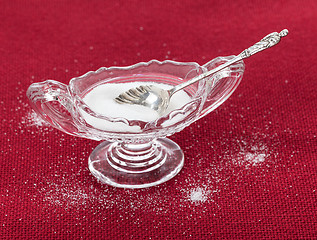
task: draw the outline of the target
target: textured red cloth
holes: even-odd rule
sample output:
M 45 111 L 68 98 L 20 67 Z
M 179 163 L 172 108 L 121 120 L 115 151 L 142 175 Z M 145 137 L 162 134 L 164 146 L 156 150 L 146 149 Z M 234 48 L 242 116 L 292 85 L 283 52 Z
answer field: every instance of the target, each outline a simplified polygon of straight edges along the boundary
M 317 115 L 316 82 L 317 5 L 315 0 L 265 1 L 203 1 L 199 0 L 165 1 L 108 1 L 84 0 L 62 1 L 58 0 L 44 1 L 31 0 L 27 1 L 0 1 L 0 84 L 1 136 L 0 149 L 0 239 L 189 239 L 209 239 L 213 238 L 236 239 L 306 239 L 317 238 L 317 155 L 316 151 L 317 135 L 316 119 Z M 289 28 L 289 35 L 277 46 L 246 60 L 246 70 L 241 84 L 231 98 L 212 113 L 171 137 L 185 151 L 185 167 L 175 178 L 159 186 L 141 190 L 130 190 L 118 189 L 99 183 L 90 173 L 87 166 L 87 158 L 98 142 L 69 136 L 40 122 L 31 111 L 25 93 L 31 83 L 51 79 L 66 83 L 72 78 L 103 66 L 129 65 L 142 61 L 172 59 L 178 61 L 195 61 L 202 64 L 215 57 L 235 54 L 254 43 L 267 34 Z

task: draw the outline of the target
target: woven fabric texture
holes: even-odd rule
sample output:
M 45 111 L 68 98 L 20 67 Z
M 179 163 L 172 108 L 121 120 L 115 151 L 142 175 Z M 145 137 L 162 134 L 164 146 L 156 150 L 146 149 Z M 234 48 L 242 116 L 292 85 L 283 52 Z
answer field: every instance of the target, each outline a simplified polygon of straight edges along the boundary
M 317 115 L 316 84 L 317 4 L 316 0 L 262 1 L 204 1 L 200 0 L 164 1 L 151 0 L 145 1 L 118 0 L 114 1 L 81 0 L 65 1 L 10 0 L 0 2 L 0 109 L 1 113 L 0 166 L 0 239 L 248 239 L 317 239 L 317 132 L 316 119 Z M 89 172 L 87 162 L 89 155 L 99 142 L 67 135 L 47 125 L 32 112 L 26 96 L 28 85 L 51 78 L 67 84 L 71 78 L 102 67 L 125 66 L 153 59 L 204 63 L 216 57 L 237 54 L 269 33 L 285 29 L 289 29 L 289 35 L 278 45 L 245 61 L 246 67 L 242 82 L 230 98 L 214 111 L 170 138 L 181 146 L 185 155 L 185 165 L 181 172 L 173 179 L 156 187 L 139 190 L 130 190 L 115 188 L 99 183 Z

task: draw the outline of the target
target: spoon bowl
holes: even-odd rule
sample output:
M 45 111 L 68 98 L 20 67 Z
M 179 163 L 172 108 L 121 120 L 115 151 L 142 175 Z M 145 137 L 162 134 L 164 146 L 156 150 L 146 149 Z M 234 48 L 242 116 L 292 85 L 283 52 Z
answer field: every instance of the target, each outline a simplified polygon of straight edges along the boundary
M 157 87 L 153 85 L 146 85 L 144 86 L 140 86 L 136 88 L 133 88 L 119 95 L 115 100 L 119 103 L 137 104 L 143 106 L 148 107 L 156 111 L 161 115 L 164 113 L 168 106 L 170 101 L 171 95 L 172 95 L 170 90 L 165 90 L 161 88 Z

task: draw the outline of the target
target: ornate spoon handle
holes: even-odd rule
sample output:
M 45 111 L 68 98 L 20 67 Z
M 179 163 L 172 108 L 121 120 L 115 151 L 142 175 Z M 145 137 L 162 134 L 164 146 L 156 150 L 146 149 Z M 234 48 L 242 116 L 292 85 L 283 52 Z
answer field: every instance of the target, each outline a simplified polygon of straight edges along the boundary
M 172 94 L 198 81 L 202 80 L 202 79 L 211 75 L 235 63 L 251 56 L 259 52 L 269 48 L 276 45 L 276 44 L 280 42 L 281 38 L 282 37 L 286 36 L 289 30 L 285 29 L 280 32 L 281 33 L 274 32 L 266 36 L 258 42 L 257 43 L 241 52 L 238 56 L 235 57 L 231 60 L 211 70 L 193 78 L 183 83 L 176 86 L 170 90 L 170 94 Z
M 280 32 L 281 33 L 274 32 L 266 36 L 258 42 L 252 46 L 242 52 L 238 55 L 242 59 L 248 58 L 249 57 L 259 52 L 269 48 L 276 45 L 276 44 L 280 42 L 281 38 L 282 37 L 286 36 L 288 34 L 288 30 L 286 29 L 285 29 Z

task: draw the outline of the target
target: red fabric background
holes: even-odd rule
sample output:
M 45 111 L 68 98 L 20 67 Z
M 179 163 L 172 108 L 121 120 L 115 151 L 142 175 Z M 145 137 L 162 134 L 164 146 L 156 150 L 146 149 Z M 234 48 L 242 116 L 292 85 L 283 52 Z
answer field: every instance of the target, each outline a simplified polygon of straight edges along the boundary
M 315 0 L 266 1 L 204 1 L 200 0 L 164 1 L 85 1 L 81 0 L 65 1 L 22 1 L 0 1 L 0 83 L 1 136 L 0 149 L 0 238 L 7 239 L 183 239 L 191 238 L 196 239 L 224 238 L 229 239 L 280 239 L 317 238 L 316 199 L 317 195 L 316 110 L 316 73 L 317 4 Z M 246 60 L 246 71 L 241 84 L 229 100 L 212 113 L 171 137 L 184 151 L 186 157 L 184 169 L 173 179 L 159 186 L 141 190 L 130 190 L 118 189 L 98 183 L 88 170 L 87 161 L 89 154 L 98 142 L 69 136 L 52 128 L 36 123 L 28 104 L 25 92 L 31 83 L 51 79 L 66 83 L 72 78 L 103 66 L 127 66 L 141 61 L 170 59 L 178 61 L 195 61 L 202 64 L 218 56 L 225 56 L 238 53 L 267 34 L 289 28 L 289 35 L 277 46 Z

